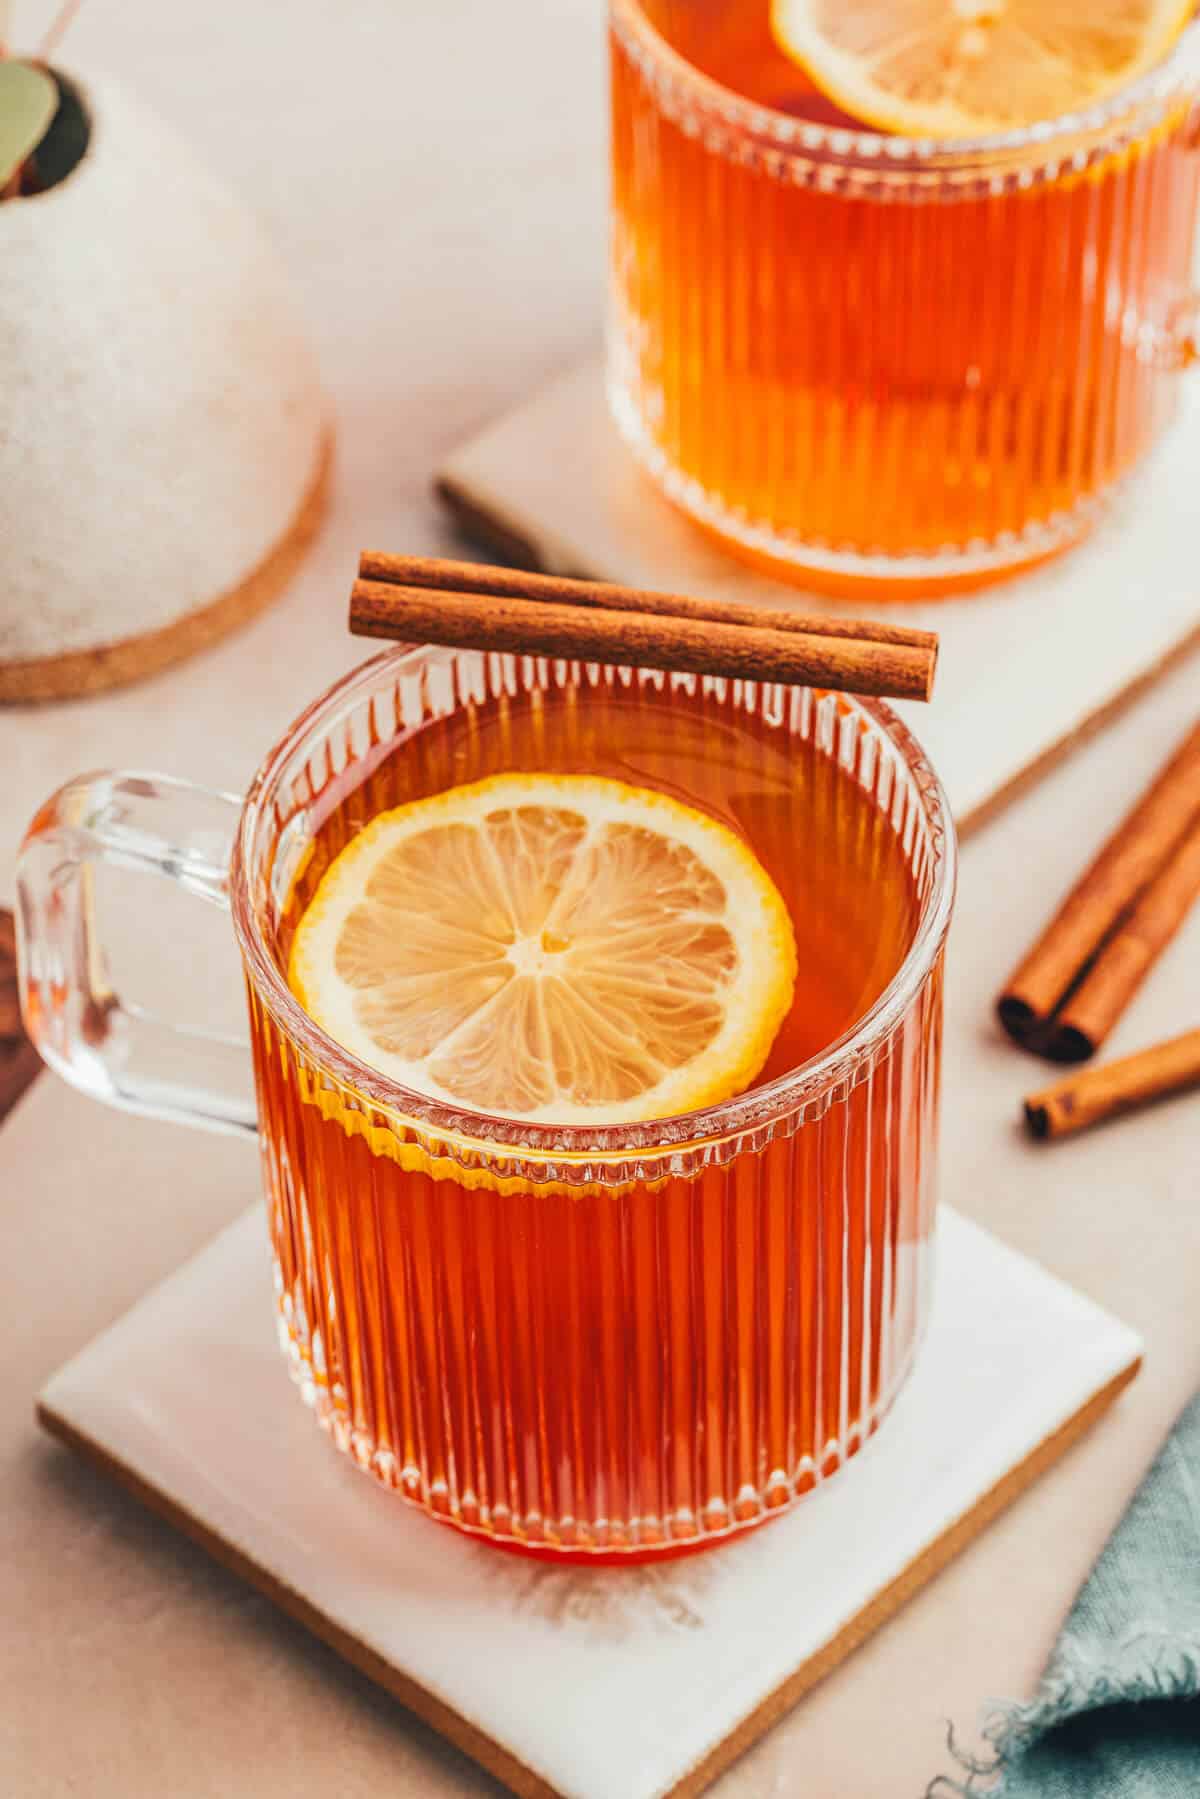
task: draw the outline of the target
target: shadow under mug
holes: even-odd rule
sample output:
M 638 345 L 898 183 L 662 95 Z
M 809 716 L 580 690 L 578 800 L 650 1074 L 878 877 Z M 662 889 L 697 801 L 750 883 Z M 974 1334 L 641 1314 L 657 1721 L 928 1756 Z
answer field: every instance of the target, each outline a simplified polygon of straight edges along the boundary
M 773 1514 L 840 1466 L 878 1425 L 909 1369 L 927 1318 L 932 1257 L 943 950 L 954 891 L 955 839 L 941 786 L 912 736 L 885 705 L 807 689 L 427 648 L 381 655 L 345 678 L 302 715 L 267 757 L 244 800 L 149 774 L 107 773 L 73 780 L 41 808 L 24 842 L 17 884 L 22 1001 L 31 1037 L 48 1063 L 94 1097 L 137 1111 L 256 1136 L 261 1145 L 281 1337 L 293 1376 L 338 1445 L 377 1479 L 440 1518 L 496 1541 L 550 1555 L 642 1557 L 700 1545 Z M 516 697 L 571 692 L 573 708 L 596 707 L 614 686 L 657 708 L 698 692 L 713 716 L 752 718 L 775 746 L 807 740 L 841 767 L 891 823 L 912 872 L 919 914 L 909 953 L 873 1008 L 850 1032 L 802 1067 L 719 1106 L 654 1123 L 584 1128 L 522 1123 L 446 1106 L 392 1083 L 330 1040 L 296 1002 L 282 971 L 277 939 L 289 892 L 320 828 L 394 756 L 416 759 L 426 791 L 492 771 L 420 761 L 439 721 L 459 712 L 500 719 Z M 111 989 L 97 932 L 94 872 L 103 863 L 148 872 L 231 910 L 248 989 L 254 1081 L 245 1045 L 182 1032 Z
M 610 0 L 612 59 L 612 244 L 608 390 L 621 433 L 669 497 L 731 546 L 819 587 L 897 591 L 973 586 L 1058 552 L 1088 529 L 1105 497 L 1159 439 L 1180 399 L 1179 371 L 1198 359 L 1198 318 L 1193 256 L 1200 189 L 1200 21 L 1191 25 L 1159 67 L 1091 110 L 977 140 L 916 141 L 774 109 L 718 80 L 780 62 L 780 81 L 794 94 L 806 80 L 771 44 L 768 1 Z

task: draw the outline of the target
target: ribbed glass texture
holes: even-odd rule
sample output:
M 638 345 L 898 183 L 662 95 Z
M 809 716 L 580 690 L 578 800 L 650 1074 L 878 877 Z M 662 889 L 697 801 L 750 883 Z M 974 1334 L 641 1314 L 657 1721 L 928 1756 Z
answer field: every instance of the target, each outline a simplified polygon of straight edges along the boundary
M 931 1273 L 943 948 L 954 852 L 935 777 L 888 709 L 832 695 L 704 679 L 713 714 L 752 710 L 775 746 L 810 739 L 858 785 L 894 827 L 919 897 L 918 941 L 864 1026 L 799 1074 L 685 1119 L 591 1131 L 523 1126 L 389 1100 L 386 1083 L 356 1072 L 287 1000 L 263 955 L 319 823 L 446 710 L 518 693 L 576 691 L 580 706 L 617 683 L 669 708 L 674 681 L 697 693 L 696 677 L 427 651 L 383 660 L 259 779 L 235 872 L 235 912 L 250 968 L 250 1006 L 282 1340 L 295 1378 L 338 1445 L 380 1481 L 443 1520 L 544 1553 L 648 1554 L 712 1539 L 770 1515 L 840 1467 L 877 1427 L 909 1369 L 927 1317 Z
M 1066 545 L 1086 527 L 1101 497 L 1141 459 L 1168 420 L 1177 394 L 1200 177 L 1195 106 L 1200 26 L 1152 92 L 1102 121 L 962 152 L 814 126 L 736 99 L 670 48 L 705 49 L 720 70 L 718 34 L 734 0 L 612 0 L 612 281 L 609 388 L 618 421 L 637 453 L 675 501 L 742 547 L 836 579 L 969 578 L 1011 568 Z

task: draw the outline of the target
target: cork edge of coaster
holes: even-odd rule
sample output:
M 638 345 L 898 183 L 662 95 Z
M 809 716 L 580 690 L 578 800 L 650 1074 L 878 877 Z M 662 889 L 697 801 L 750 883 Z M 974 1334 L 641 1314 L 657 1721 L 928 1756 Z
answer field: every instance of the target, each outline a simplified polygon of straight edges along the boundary
M 168 1522 L 219 1564 L 268 1598 L 274 1605 L 503 1783 L 521 1799 L 562 1799 L 560 1794 L 502 1746 L 343 1627 L 298 1590 L 280 1579 L 133 1468 L 83 1432 L 41 1399 L 36 1404 L 36 1420 L 43 1430 L 128 1490 L 149 1511 Z
M 1140 1353 L 948 1526 L 890 1584 L 874 1596 L 825 1646 L 798 1668 L 754 1709 L 710 1754 L 664 1795 L 664 1799 L 694 1799 L 791 1709 L 797 1702 L 894 1616 L 1051 1467 L 1097 1422 L 1140 1371 L 1143 1359 Z
M 143 1505 L 176 1528 L 222 1566 L 253 1587 L 342 1658 L 523 1799 L 563 1799 L 563 1794 L 481 1729 L 351 1633 L 327 1613 L 83 1431 L 44 1400 L 37 1401 L 35 1418 L 43 1430 L 128 1490 Z M 794 1670 L 709 1753 L 664 1794 L 663 1799 L 695 1799 L 803 1697 L 901 1609 L 1090 1429 L 1141 1370 L 1139 1354 L 957 1518 L 814 1655 Z
M 1105 702 L 1095 708 L 1022 768 L 985 800 L 974 807 L 957 826 L 960 839 L 987 824 L 1073 753 L 1112 724 L 1158 683 L 1200 650 L 1200 624 L 1197 625 L 1155 661 L 1132 677 Z
M 960 841 L 985 825 L 1032 788 L 1077 749 L 1108 726 L 1170 672 L 1200 650 L 1200 622 L 1150 666 L 1139 671 L 1105 701 L 1084 716 L 955 823 Z M 434 480 L 434 492 L 462 531 L 490 550 L 522 568 L 589 579 L 597 578 L 593 569 L 561 566 L 556 556 L 548 556 L 535 535 L 521 529 L 452 476 L 443 473 Z
M 161 627 L 129 637 L 49 657 L 0 661 L 0 705 L 31 704 L 89 696 L 149 677 L 205 649 L 248 622 L 280 596 L 313 543 L 326 512 L 330 495 L 334 437 L 331 426 L 321 432 L 313 473 L 288 528 L 260 561 L 241 581 L 212 600 Z

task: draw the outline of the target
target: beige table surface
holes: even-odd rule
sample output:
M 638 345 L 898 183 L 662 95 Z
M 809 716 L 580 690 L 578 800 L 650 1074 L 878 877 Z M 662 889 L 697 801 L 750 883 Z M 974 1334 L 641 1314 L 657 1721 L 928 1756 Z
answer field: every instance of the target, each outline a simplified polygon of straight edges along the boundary
M 199 663 L 130 694 L 44 714 L 0 714 L 0 900 L 11 890 L 11 852 L 33 803 L 73 768 L 130 761 L 239 786 L 277 727 L 357 653 L 341 632 L 352 557 L 365 541 L 433 549 L 449 540 L 427 494 L 427 473 L 449 446 L 593 341 L 601 304 L 603 207 L 600 1 L 403 0 L 262 0 L 245 6 L 92 2 L 71 40 L 76 60 L 113 66 L 178 123 L 260 208 L 297 276 L 339 416 L 341 455 L 335 512 L 315 558 L 279 610 Z M 252 1794 L 258 1799 L 498 1793 L 486 1777 L 122 1495 L 36 1435 L 31 1397 L 50 1371 L 245 1204 L 257 1171 L 246 1147 L 105 1113 L 48 1078 L 38 1082 L 0 1134 L 0 1521 L 0 1793 L 7 1799 L 129 1799 Z M 1200 1103 L 1193 1099 L 1057 1149 L 1021 1148 L 1019 1181 L 995 1171 L 998 1146 L 1011 1142 L 1019 1094 L 1042 1073 L 998 1041 L 987 1015 L 991 990 L 1080 859 L 1200 706 L 1200 664 L 1194 661 L 966 848 L 949 983 L 945 1151 L 947 1197 L 1138 1326 L 1148 1341 L 1146 1370 L 1113 1415 L 906 1611 L 826 1683 L 714 1789 L 724 1799 L 915 1799 L 947 1761 L 944 1719 L 953 1717 L 966 1739 L 986 1697 L 1030 1688 L 1071 1597 L 1175 1413 L 1200 1382 Z M 1200 1020 L 1200 916 L 1162 963 L 1112 1046 L 1120 1051 Z M 360 121 L 340 142 L 321 126 L 333 111 Z M 20 17 L 30 35 L 45 8 L 31 0 Z

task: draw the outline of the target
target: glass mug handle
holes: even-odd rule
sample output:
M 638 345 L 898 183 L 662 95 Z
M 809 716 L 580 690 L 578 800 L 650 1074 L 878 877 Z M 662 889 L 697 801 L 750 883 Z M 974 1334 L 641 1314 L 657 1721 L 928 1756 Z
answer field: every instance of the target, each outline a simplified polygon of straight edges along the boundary
M 26 835 L 17 869 L 17 927 L 20 991 L 27 1031 L 44 1060 L 76 1087 L 119 1108 L 241 1135 L 258 1133 L 248 1044 L 220 1034 L 181 1029 L 115 992 L 109 981 L 105 951 L 97 932 L 93 871 L 101 864 L 163 876 L 218 906 L 228 909 L 228 865 L 242 807 L 240 798 L 167 777 L 131 771 L 112 771 L 79 777 L 66 784 L 40 809 Z

